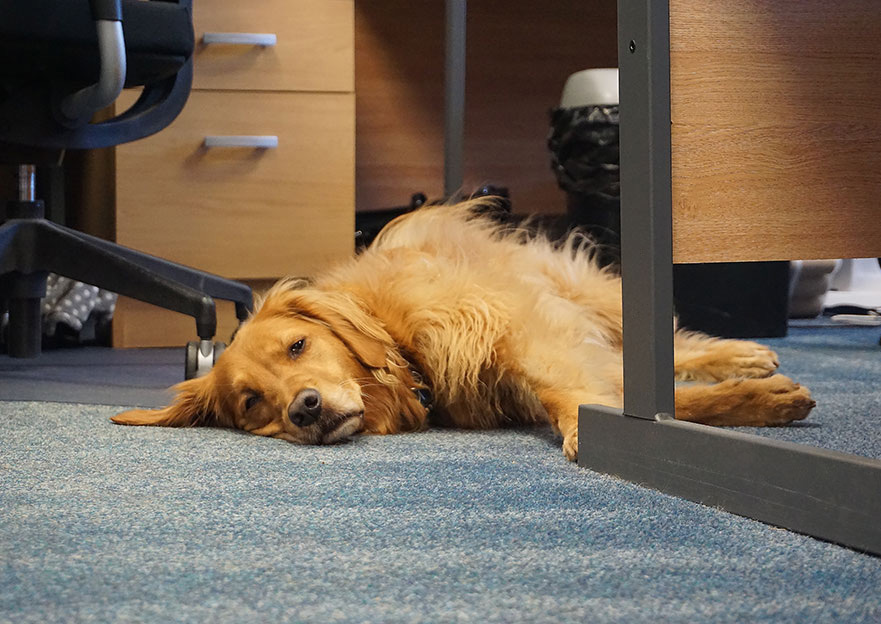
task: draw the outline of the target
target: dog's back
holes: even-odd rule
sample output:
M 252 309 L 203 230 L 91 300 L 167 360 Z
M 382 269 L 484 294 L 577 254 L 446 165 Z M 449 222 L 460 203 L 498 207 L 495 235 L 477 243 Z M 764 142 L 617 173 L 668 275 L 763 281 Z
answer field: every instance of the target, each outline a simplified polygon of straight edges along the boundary
M 565 241 L 556 242 L 526 225 L 515 228 L 500 224 L 485 214 L 489 200 L 484 198 L 449 206 L 428 207 L 400 217 L 388 225 L 379 235 L 369 251 L 380 255 L 395 249 L 418 250 L 433 258 L 442 258 L 466 268 L 471 278 L 498 292 L 499 297 L 510 295 L 522 305 L 531 301 L 541 305 L 524 313 L 533 314 L 547 312 L 549 298 L 565 305 L 578 318 L 573 318 L 563 309 L 553 310 L 558 316 L 542 318 L 547 323 L 564 325 L 569 333 L 577 328 L 586 333 L 583 339 L 620 345 L 621 309 L 620 278 L 612 271 L 598 266 L 591 241 L 580 232 L 573 232 Z

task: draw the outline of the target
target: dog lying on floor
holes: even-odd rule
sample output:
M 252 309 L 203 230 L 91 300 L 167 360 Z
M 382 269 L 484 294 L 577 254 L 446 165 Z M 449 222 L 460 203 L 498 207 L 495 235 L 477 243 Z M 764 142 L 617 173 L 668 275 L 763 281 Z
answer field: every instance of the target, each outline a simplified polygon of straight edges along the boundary
M 478 213 L 486 201 L 424 208 L 392 221 L 364 253 L 309 283 L 288 278 L 274 285 L 208 374 L 177 385 L 175 402 L 164 410 L 130 410 L 111 419 L 116 423 L 132 425 L 232 427 L 303 444 L 329 444 L 359 432 L 382 434 L 418 431 L 432 425 L 480 429 L 549 422 L 562 437 L 565 457 L 576 460 L 578 405 L 590 403 L 618 407 L 622 404 L 622 323 L 620 278 L 594 263 L 589 242 L 574 234 L 563 244 L 503 226 Z M 700 383 L 676 388 L 676 419 L 729 427 L 779 425 L 806 417 L 815 404 L 806 388 L 773 371 L 779 366 L 775 352 L 754 342 L 718 339 L 677 329 L 674 336 L 676 378 Z

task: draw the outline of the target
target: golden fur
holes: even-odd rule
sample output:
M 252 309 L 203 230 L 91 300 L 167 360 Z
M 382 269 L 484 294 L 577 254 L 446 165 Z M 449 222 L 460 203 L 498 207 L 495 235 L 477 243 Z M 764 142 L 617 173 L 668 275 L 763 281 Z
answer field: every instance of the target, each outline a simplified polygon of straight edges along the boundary
M 471 429 L 548 422 L 562 435 L 565 456 L 574 460 L 577 453 L 577 413 L 579 404 L 622 405 L 622 383 L 620 278 L 595 264 L 588 241 L 576 234 L 557 245 L 543 237 L 501 227 L 474 212 L 477 201 L 457 205 L 425 208 L 391 222 L 364 253 L 309 283 L 287 278 L 272 288 L 208 375 L 176 385 L 177 396 L 172 406 L 156 411 L 134 410 L 113 418 L 119 424 L 176 426 L 220 425 L 303 443 L 330 443 L 358 431 L 383 434 L 422 430 L 431 423 Z M 698 333 L 677 331 L 674 337 L 676 378 L 704 383 L 676 389 L 676 418 L 716 425 L 777 425 L 805 417 L 814 405 L 807 389 L 774 372 L 778 365 L 774 352 L 754 342 L 716 339 Z M 291 422 L 302 418 L 302 390 L 317 390 L 322 402 L 311 407 L 315 422 Z M 430 388 L 434 403 L 430 416 L 413 389 Z

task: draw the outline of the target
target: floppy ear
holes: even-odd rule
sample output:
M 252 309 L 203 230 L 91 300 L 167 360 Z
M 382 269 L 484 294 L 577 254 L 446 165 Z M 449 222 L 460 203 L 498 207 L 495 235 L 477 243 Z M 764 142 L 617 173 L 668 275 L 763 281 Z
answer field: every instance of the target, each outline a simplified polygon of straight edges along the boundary
M 356 328 L 340 316 L 325 321 L 339 338 L 343 341 L 361 362 L 369 368 L 381 368 L 386 366 L 386 346 L 378 340 L 359 332 Z
M 288 315 L 295 314 L 318 320 L 328 326 L 348 347 L 363 365 L 369 368 L 382 368 L 386 366 L 389 350 L 394 348 L 394 341 L 383 328 L 377 319 L 368 313 L 352 298 L 341 293 L 335 293 L 311 289 L 301 290 L 280 290 L 269 294 L 264 304 L 277 313 Z
M 183 382 L 173 387 L 177 395 L 172 405 L 162 409 L 154 410 L 132 410 L 121 413 L 110 419 L 117 424 L 174 427 L 209 426 L 217 425 L 217 415 L 216 402 L 213 391 L 213 378 L 209 375 Z

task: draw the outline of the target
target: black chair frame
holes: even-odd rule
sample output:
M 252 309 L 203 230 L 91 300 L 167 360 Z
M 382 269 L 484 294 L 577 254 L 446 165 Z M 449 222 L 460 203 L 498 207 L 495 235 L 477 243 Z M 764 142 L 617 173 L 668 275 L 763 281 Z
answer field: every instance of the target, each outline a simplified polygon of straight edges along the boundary
M 185 105 L 192 82 L 193 62 L 191 54 L 177 72 L 145 86 L 141 95 L 131 108 L 112 118 L 98 123 L 59 121 L 57 113 L 58 96 L 46 97 L 45 92 L 30 94 L 28 84 L 18 90 L 32 97 L 25 107 L 17 96 L 0 101 L 0 118 L 11 121 L 0 125 L 0 154 L 8 161 L 10 153 L 19 159 L 19 198 L 7 203 L 5 215 L 0 214 L 0 291 L 4 295 L 9 316 L 6 342 L 8 354 L 15 357 L 35 357 L 41 350 L 41 299 L 46 295 L 46 276 L 51 272 L 190 316 L 195 319 L 200 351 L 205 356 L 216 333 L 215 298 L 233 301 L 238 321 L 244 320 L 253 308 L 253 294 L 247 285 L 175 263 L 61 226 L 45 219 L 43 202 L 34 198 L 34 161 L 56 158 L 66 149 L 100 148 L 135 140 L 153 134 L 171 123 Z M 188 361 L 187 378 L 202 373 L 212 362 L 200 367 Z M 177 5 L 189 8 L 192 0 L 178 0 Z

